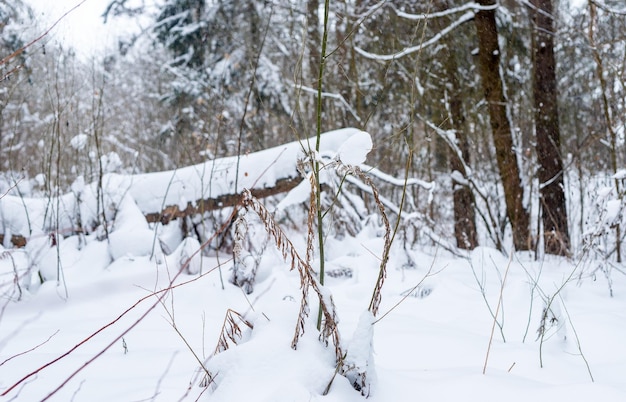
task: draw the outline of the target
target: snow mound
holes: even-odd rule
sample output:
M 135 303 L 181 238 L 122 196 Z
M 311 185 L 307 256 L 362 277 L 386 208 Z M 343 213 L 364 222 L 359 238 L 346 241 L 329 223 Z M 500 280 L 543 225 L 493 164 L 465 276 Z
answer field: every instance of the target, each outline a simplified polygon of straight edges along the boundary
M 155 234 L 149 227 L 144 216 L 131 196 L 127 194 L 122 199 L 118 207 L 113 226 L 113 230 L 109 235 L 109 248 L 112 259 L 116 260 L 122 257 L 130 257 L 149 256 L 153 251 L 153 247 L 155 240 Z
M 192 275 L 200 273 L 202 270 L 202 255 L 200 251 L 201 246 L 198 240 L 194 237 L 188 237 L 183 240 L 175 251 L 171 254 L 170 258 L 174 258 L 175 260 L 170 266 L 176 267 L 177 271 L 185 267 L 185 272 Z
M 365 162 L 367 155 L 373 148 L 373 142 L 368 132 L 360 131 L 349 137 L 340 147 L 337 152 L 336 158 L 342 161 L 344 164 L 357 166 Z

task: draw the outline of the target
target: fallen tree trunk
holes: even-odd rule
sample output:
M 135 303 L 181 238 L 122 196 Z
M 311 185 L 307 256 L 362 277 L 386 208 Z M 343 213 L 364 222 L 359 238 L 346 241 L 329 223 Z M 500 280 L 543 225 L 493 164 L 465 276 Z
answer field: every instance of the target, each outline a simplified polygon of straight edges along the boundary
M 173 220 L 220 209 L 228 207 L 233 207 L 239 204 L 242 199 L 242 194 L 224 194 L 214 198 L 199 199 L 194 202 L 188 202 L 186 208 L 182 209 L 177 205 L 169 205 L 159 212 L 146 213 L 145 218 L 148 223 L 155 223 L 168 224 Z M 267 188 L 254 188 L 250 190 L 251 194 L 255 197 L 260 199 L 276 195 L 290 191 L 294 188 L 302 181 L 302 177 L 289 177 L 277 180 L 275 186 Z M 27 237 L 18 234 L 10 236 L 10 244 L 18 248 L 24 247 L 27 243 Z M 0 233 L 0 245 L 5 245 L 5 235 Z
M 10 241 L 10 242 L 14 247 L 21 248 L 26 246 L 27 242 L 26 238 L 24 236 L 18 235 L 12 235 Z M 3 245 L 5 241 L 5 236 L 4 234 L 0 234 L 0 245 Z
M 224 194 L 214 198 L 209 198 L 197 200 L 194 202 L 188 202 L 186 208 L 182 209 L 177 205 L 171 205 L 167 206 L 160 212 L 149 213 L 145 214 L 146 221 L 150 223 L 155 223 L 168 224 L 173 220 L 220 209 L 228 207 L 233 207 L 237 205 L 242 201 L 242 194 Z M 275 186 L 267 188 L 255 188 L 250 190 L 251 194 L 255 197 L 260 199 L 290 191 L 294 188 L 302 181 L 302 177 L 290 177 L 277 180 Z M 22 235 L 11 235 L 10 244 L 14 247 L 21 248 L 26 246 L 27 242 L 27 238 Z M 5 245 L 5 235 L 0 233 L 0 245 Z
M 315 138 L 301 140 L 249 154 L 212 160 L 207 162 L 170 171 L 131 175 L 105 174 L 99 183 L 73 185 L 71 193 L 49 198 L 30 198 L 7 195 L 0 198 L 0 238 L 0 244 L 9 247 L 6 237 L 10 235 L 10 243 L 14 246 L 24 246 L 29 237 L 60 231 L 66 234 L 89 231 L 104 222 L 115 222 L 118 207 L 124 198 L 130 195 L 148 222 L 165 224 L 175 219 L 236 205 L 240 201 L 242 189 L 246 188 L 258 199 L 287 192 L 303 180 L 297 170 L 297 162 L 304 152 L 310 152 L 310 144 L 315 142 Z M 320 154 L 333 153 L 352 136 L 362 131 L 348 128 L 322 134 Z
M 154 223 L 159 222 L 163 224 L 167 224 L 175 219 L 190 216 L 228 207 L 232 207 L 239 204 L 243 198 L 242 194 L 224 194 L 214 198 L 201 199 L 194 202 L 188 202 L 186 208 L 181 210 L 178 205 L 172 205 L 165 207 L 160 213 L 145 213 L 146 219 L 149 223 Z M 249 191 L 255 198 L 263 198 L 287 192 L 294 188 L 302 181 L 302 177 L 296 177 L 294 178 L 286 178 L 277 180 L 275 186 L 268 188 L 254 188 Z

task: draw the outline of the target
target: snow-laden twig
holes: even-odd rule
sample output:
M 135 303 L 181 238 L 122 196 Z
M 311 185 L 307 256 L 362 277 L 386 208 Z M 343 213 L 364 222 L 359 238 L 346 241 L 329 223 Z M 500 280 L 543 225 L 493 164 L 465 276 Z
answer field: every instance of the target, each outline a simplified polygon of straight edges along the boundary
M 361 164 L 360 168 L 364 171 L 373 176 L 381 180 L 391 184 L 395 186 L 405 186 L 403 185 L 411 186 L 416 185 L 430 191 L 434 190 L 436 185 L 435 181 L 430 182 L 415 178 L 400 179 L 390 175 L 374 167 L 369 166 L 365 164 Z
M 452 150 L 455 154 L 458 159 L 462 164 L 463 168 L 467 174 L 471 172 L 471 168 L 467 165 L 462 152 L 458 145 L 455 130 L 445 130 L 435 124 L 431 121 L 423 117 L 418 115 L 418 118 L 438 135 Z
M 325 92 L 321 92 L 321 96 L 324 98 L 328 98 L 333 99 L 339 101 L 354 118 L 357 122 L 361 123 L 362 119 L 358 115 L 354 109 L 345 99 L 341 94 L 335 93 Z M 317 95 L 318 91 L 313 88 L 307 87 L 301 84 L 297 84 L 293 83 L 292 86 L 298 90 L 300 90 L 306 93 Z
M 491 5 L 487 5 L 483 6 L 475 2 L 471 2 L 458 7 L 451 8 L 441 11 L 435 12 L 431 12 L 416 14 L 408 13 L 401 11 L 394 7 L 393 8 L 395 12 L 399 17 L 410 20 L 415 21 L 431 19 L 443 17 L 458 13 L 469 10 L 474 11 L 487 11 L 496 9 L 500 6 L 497 4 Z
M 359 54 L 366 58 L 378 61 L 392 61 L 417 52 L 421 51 L 421 50 L 437 43 L 445 36 L 461 25 L 473 19 L 475 15 L 475 11 L 468 11 L 448 26 L 440 31 L 428 40 L 423 42 L 418 45 L 406 48 L 399 52 L 393 54 L 383 55 L 368 52 L 355 45 L 355 49 Z
M 346 176 L 346 181 L 354 185 L 361 190 L 373 196 L 373 190 L 366 184 L 362 181 L 356 178 L 350 176 Z M 385 197 L 378 195 L 381 202 L 385 207 L 387 209 L 393 213 L 398 215 L 400 211 L 399 207 L 392 202 L 392 201 Z
M 42 34 L 25 45 L 21 47 L 9 55 L 0 60 L 0 66 L 4 65 L 14 58 L 20 56 L 27 49 L 35 44 L 41 40 L 46 36 L 68 15 L 78 8 L 88 0 L 83 0 L 77 4 L 65 13 L 59 18 Z
M 458 146 L 456 136 L 454 130 L 444 130 L 425 118 L 419 116 L 417 117 L 430 128 L 442 139 L 443 139 L 456 155 L 458 159 L 461 163 L 464 171 L 463 176 L 464 181 L 470 186 L 473 195 L 477 195 L 484 202 L 487 213 L 486 216 L 480 208 L 475 209 L 482 219 L 489 234 L 499 251 L 504 251 L 503 241 L 500 234 L 500 226 L 490 206 L 490 200 L 485 191 L 478 186 L 472 175 L 472 170 L 463 157 L 463 154 Z
M 611 7 L 604 3 L 600 1 L 596 0 L 590 0 L 591 3 L 595 5 L 599 8 L 607 12 L 612 14 L 626 16 L 626 8 L 618 9 Z
M 551 19 L 554 19 L 555 16 L 538 7 L 534 4 L 531 2 L 527 0 L 517 0 L 518 2 L 527 7 L 534 12 L 536 12 L 541 15 L 542 15 Z

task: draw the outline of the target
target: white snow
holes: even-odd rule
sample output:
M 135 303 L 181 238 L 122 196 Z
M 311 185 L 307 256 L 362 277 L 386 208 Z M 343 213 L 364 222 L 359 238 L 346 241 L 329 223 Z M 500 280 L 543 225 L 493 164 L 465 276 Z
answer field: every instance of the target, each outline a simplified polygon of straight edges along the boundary
M 328 396 L 321 395 L 335 373 L 334 352 L 318 341 L 312 317 L 296 351 L 290 348 L 299 305 L 299 277 L 269 249 L 263 261 L 273 268 L 248 297 L 228 282 L 222 290 L 218 268 L 227 271 L 229 256 L 203 258 L 205 276 L 183 274 L 175 282 L 193 281 L 174 289 L 160 305 L 151 293 L 165 288 L 179 267 L 141 257 L 123 257 L 109 264 L 106 255 L 106 242 L 89 238 L 87 246 L 78 251 L 76 242 L 62 242 L 61 257 L 68 298 L 54 280 L 34 290 L 24 292 L 19 302 L 17 293 L 2 302 L 6 306 L 0 322 L 0 393 L 6 390 L 22 377 L 57 358 L 110 322 L 110 326 L 8 394 L 22 401 L 41 400 L 78 369 L 112 343 L 112 347 L 76 375 L 50 401 L 131 401 L 144 400 L 279 401 L 361 401 L 365 399 L 340 374 L 334 378 Z M 542 347 L 544 368 L 540 367 L 537 334 L 543 305 L 542 292 L 552 292 L 577 266 L 564 260 L 553 259 L 547 264 L 522 258 L 513 261 L 503 296 L 504 315 L 499 316 L 506 342 L 496 330 L 485 376 L 482 372 L 492 321 L 489 308 L 494 309 L 507 259 L 494 250 L 479 247 L 467 260 L 416 252 L 417 270 L 391 269 L 383 291 L 382 313 L 401 303 L 382 320 L 368 327 L 372 318 L 360 313 L 367 305 L 378 270 L 370 252 L 380 249 L 380 238 L 332 243 L 330 258 L 354 270 L 354 276 L 329 280 L 327 286 L 334 296 L 340 318 L 340 330 L 347 339 L 354 334 L 346 350 L 361 364 L 373 364 L 376 379 L 369 401 L 414 401 L 417 395 L 423 400 L 458 401 L 478 396 L 485 401 L 513 400 L 623 401 L 626 396 L 623 374 L 626 369 L 625 333 L 626 287 L 623 280 L 615 282 L 616 296 L 610 299 L 605 281 L 584 276 L 580 283 L 569 283 L 563 297 L 571 322 L 561 312 L 562 325 L 568 328 L 566 340 L 551 328 Z M 202 375 L 194 353 L 204 362 L 213 352 L 228 308 L 244 314 L 254 325 L 253 331 L 243 327 L 242 342 L 208 360 L 207 367 L 217 378 L 208 389 L 197 386 Z M 433 291 L 402 296 L 422 280 L 432 263 L 437 274 L 422 283 Z M 13 271 L 11 258 L 0 261 L 5 293 Z M 572 331 L 575 330 L 595 381 L 591 380 Z M 156 308 L 128 333 L 123 333 L 156 302 Z M 21 273 L 26 262 L 16 253 L 15 260 Z M 139 304 L 118 321 L 112 322 L 134 304 Z M 372 340 L 374 355 L 368 346 Z
M 456 170 L 455 170 L 451 173 L 451 177 L 453 181 L 459 184 L 464 186 L 468 186 L 469 184 L 468 180 L 464 177 L 462 173 Z
M 116 204 L 116 212 L 113 218 L 112 232 L 109 235 L 109 248 L 112 259 L 116 260 L 122 257 L 146 256 L 151 255 L 154 243 L 155 233 L 149 227 L 144 216 L 132 198 L 127 194 L 118 194 L 113 197 L 120 200 Z
M 607 224 L 612 225 L 617 222 L 618 222 L 618 218 L 621 211 L 621 200 L 608 200 L 606 204 L 606 215 L 605 220 Z
M 281 211 L 288 207 L 292 205 L 296 205 L 300 203 L 305 202 L 310 198 L 311 190 L 311 184 L 310 180 L 312 174 L 309 174 L 307 178 L 301 182 L 294 188 L 277 204 L 276 209 L 277 211 Z
M 76 150 L 83 150 L 86 145 L 88 140 L 88 136 L 84 134 L 78 134 L 71 139 L 70 142 L 71 147 Z
M 357 166 L 364 163 L 367 155 L 373 148 L 371 137 L 368 133 L 362 131 L 354 134 L 347 139 L 338 149 L 336 158 L 345 164 Z
M 614 179 L 617 179 L 622 180 L 626 178 L 626 169 L 619 169 L 613 176 Z

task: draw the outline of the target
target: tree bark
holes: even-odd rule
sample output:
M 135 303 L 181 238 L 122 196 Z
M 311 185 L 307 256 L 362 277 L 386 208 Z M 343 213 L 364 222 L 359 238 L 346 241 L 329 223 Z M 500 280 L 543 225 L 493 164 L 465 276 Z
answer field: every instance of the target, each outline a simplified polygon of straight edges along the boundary
M 462 94 L 457 74 L 458 68 L 454 53 L 451 48 L 452 44 L 447 42 L 446 60 L 445 62 L 447 79 L 450 85 L 449 96 L 449 108 L 450 120 L 449 124 L 455 131 L 455 136 L 460 154 L 455 150 L 450 151 L 449 165 L 452 173 L 456 171 L 462 175 L 463 179 L 467 178 L 466 164 L 469 160 L 469 144 L 465 129 L 465 119 L 463 111 Z M 471 251 L 479 245 L 476 228 L 475 217 L 475 204 L 472 191 L 466 182 L 458 182 L 453 174 L 452 178 L 454 221 L 454 230 L 457 247 Z
M 507 112 L 507 105 L 500 73 L 500 53 L 495 15 L 496 0 L 478 0 L 479 4 L 490 8 L 478 11 L 474 19 L 477 32 L 479 51 L 479 69 L 485 98 L 487 102 L 498 167 L 500 176 L 504 190 L 507 216 L 511 224 L 514 246 L 516 250 L 528 250 L 533 246 L 529 230 L 529 214 L 523 204 L 524 192 L 521 182 L 521 177 L 513 142 L 513 138 Z
M 568 255 L 570 245 L 566 204 L 563 182 L 563 164 L 560 149 L 560 136 L 557 97 L 556 66 L 553 41 L 554 32 L 551 0 L 531 0 L 531 13 L 534 24 L 532 42 L 534 75 L 533 84 L 536 148 L 537 158 L 539 165 L 537 174 L 539 182 L 541 213 L 543 229 L 544 249 L 545 253 L 559 255 Z
M 163 224 L 167 224 L 171 221 L 178 218 L 192 216 L 196 214 L 202 214 L 206 212 L 239 205 L 243 197 L 241 193 L 235 194 L 226 194 L 213 198 L 201 199 L 194 202 L 188 202 L 185 209 L 181 209 L 176 205 L 167 206 L 160 212 L 145 214 L 146 220 L 151 223 L 160 222 Z M 263 198 L 289 191 L 294 188 L 303 180 L 301 176 L 283 178 L 277 180 L 275 186 L 266 188 L 254 188 L 250 189 L 251 194 L 257 198 Z
M 307 0 L 307 34 L 308 36 L 307 41 L 309 52 L 309 76 L 312 78 L 317 76 L 319 70 L 320 56 L 319 46 L 321 42 L 321 38 L 319 30 L 320 29 L 319 10 L 319 0 Z M 315 83 L 312 87 L 317 87 L 317 83 Z
M 13 246 L 19 248 L 25 247 L 27 241 L 25 237 L 21 235 L 12 235 L 10 241 Z M 3 245 L 5 240 L 5 236 L 4 234 L 0 234 L 0 245 Z

